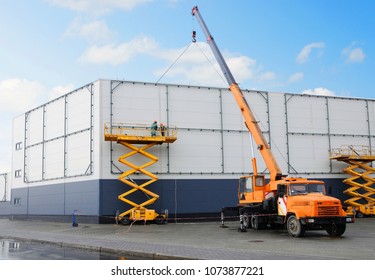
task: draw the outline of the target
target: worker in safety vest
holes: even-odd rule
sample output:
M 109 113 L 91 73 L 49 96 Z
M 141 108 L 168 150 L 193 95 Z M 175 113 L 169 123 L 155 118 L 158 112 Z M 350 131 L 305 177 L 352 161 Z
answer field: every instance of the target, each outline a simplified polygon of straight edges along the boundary
M 157 123 L 157 121 L 154 121 L 151 126 L 151 136 L 156 136 L 156 132 L 158 128 Z
M 162 122 L 160 125 L 161 136 L 165 136 L 166 128 Z

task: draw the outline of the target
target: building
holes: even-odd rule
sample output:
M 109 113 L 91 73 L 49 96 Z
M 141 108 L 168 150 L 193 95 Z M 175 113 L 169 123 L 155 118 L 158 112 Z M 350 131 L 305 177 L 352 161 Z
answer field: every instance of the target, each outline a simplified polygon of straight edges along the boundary
M 75 209 L 78 214 L 92 222 L 103 222 L 114 216 L 117 211 L 123 211 L 129 207 L 116 197 L 129 188 L 117 179 L 127 168 L 117 160 L 122 155 L 126 153 L 124 146 L 104 140 L 104 128 L 119 125 L 148 128 L 155 119 L 170 127 L 178 127 L 177 140 L 173 143 L 154 146 L 149 151 L 160 160 L 147 168 L 160 178 L 148 188 L 161 196 L 150 208 L 160 211 L 168 208 L 169 216 L 177 218 L 218 216 L 222 207 L 233 206 L 237 203 L 237 184 L 239 176 L 251 173 L 251 141 L 239 110 L 229 89 L 165 84 L 158 84 L 111 80 L 98 80 L 29 111 L 14 119 L 12 169 L 0 184 L 0 197 L 8 197 L 0 203 L 0 214 L 21 217 L 69 218 Z M 329 151 L 342 145 L 362 145 L 375 148 L 375 100 L 337 97 L 303 95 L 244 90 L 245 97 L 252 108 L 283 172 L 295 176 L 322 179 L 326 184 L 328 194 L 344 199 L 343 191 L 346 187 L 341 181 L 347 176 L 341 171 L 345 164 L 330 160 Z M 260 172 L 266 169 L 260 155 L 255 151 Z M 139 181 L 146 180 L 143 174 L 133 174 L 131 180 Z M 134 161 L 141 165 L 143 159 L 135 157 Z

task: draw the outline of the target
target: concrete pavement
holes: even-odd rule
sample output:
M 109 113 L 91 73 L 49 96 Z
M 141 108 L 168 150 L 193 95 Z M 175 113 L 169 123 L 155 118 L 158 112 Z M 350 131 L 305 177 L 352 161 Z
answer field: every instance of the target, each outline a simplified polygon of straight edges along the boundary
M 375 218 L 366 218 L 356 220 L 355 224 L 348 224 L 345 234 L 341 237 L 329 237 L 325 231 L 314 231 L 306 232 L 306 236 L 302 238 L 293 238 L 289 236 L 286 230 L 271 230 L 257 231 L 250 229 L 244 233 L 238 232 L 238 222 L 226 222 L 226 228 L 220 228 L 220 222 L 172 223 L 161 225 L 140 223 L 127 226 L 112 224 L 85 224 L 79 223 L 79 227 L 73 227 L 68 223 L 61 223 L 41 221 L 20 221 L 4 219 L 0 219 L 0 238 L 9 238 L 55 244 L 64 247 L 80 248 L 99 251 L 105 253 L 122 254 L 142 259 L 206 259 L 213 260 L 217 259 L 240 260 L 292 260 L 352 259 L 356 260 L 360 259 L 375 260 Z

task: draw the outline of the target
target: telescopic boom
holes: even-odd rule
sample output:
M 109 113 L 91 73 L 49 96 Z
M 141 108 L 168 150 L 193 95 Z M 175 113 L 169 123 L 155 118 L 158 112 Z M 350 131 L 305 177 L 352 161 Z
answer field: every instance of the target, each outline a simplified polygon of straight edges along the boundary
M 270 180 L 272 181 L 280 179 L 282 177 L 282 173 L 264 136 L 253 113 L 248 104 L 241 90 L 235 80 L 220 51 L 213 37 L 209 31 L 196 5 L 192 10 L 192 15 L 196 17 L 207 39 L 207 41 L 223 73 L 231 91 L 234 96 L 237 103 L 245 120 L 245 123 L 249 131 L 252 135 L 256 144 L 257 144 L 259 150 L 270 173 Z M 256 163 L 253 158 L 253 168 L 254 174 L 257 174 Z

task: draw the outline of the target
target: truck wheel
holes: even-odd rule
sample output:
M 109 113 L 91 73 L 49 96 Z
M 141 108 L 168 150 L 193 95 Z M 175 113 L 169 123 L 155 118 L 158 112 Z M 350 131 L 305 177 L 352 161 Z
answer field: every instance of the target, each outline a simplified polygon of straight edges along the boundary
M 155 218 L 155 223 L 159 225 L 167 223 L 166 222 L 166 220 L 164 216 L 160 215 Z
M 251 228 L 251 223 L 250 218 L 248 214 L 249 213 L 244 213 L 243 216 L 243 225 L 245 229 Z
M 254 215 L 252 215 L 251 218 L 251 225 L 254 230 L 262 230 L 266 229 L 267 225 L 266 223 L 260 222 L 258 217 Z
M 120 221 L 122 225 L 129 225 L 131 222 L 130 218 L 127 216 L 125 217 L 123 217 Z
M 342 224 L 333 224 L 328 228 L 326 229 L 327 233 L 331 236 L 340 236 L 345 233 L 346 228 L 346 224 L 344 223 Z
M 363 218 L 364 216 L 364 214 L 360 211 L 356 211 L 355 216 L 357 218 Z
M 295 237 L 301 237 L 304 235 L 305 231 L 305 229 L 301 223 L 296 217 L 297 216 L 293 215 L 289 217 L 287 221 L 287 229 L 290 236 Z

